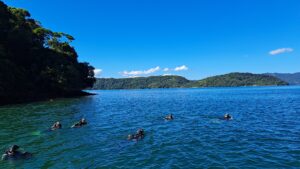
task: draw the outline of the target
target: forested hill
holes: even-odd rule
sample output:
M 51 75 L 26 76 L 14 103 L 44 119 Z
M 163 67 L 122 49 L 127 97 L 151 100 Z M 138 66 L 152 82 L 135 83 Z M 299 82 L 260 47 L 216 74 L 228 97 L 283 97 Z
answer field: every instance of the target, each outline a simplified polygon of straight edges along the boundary
M 259 74 L 243 73 L 228 73 L 230 74 L 221 75 L 210 77 L 194 82 L 193 82 L 188 86 L 195 87 L 229 87 L 248 86 L 271 86 L 288 85 L 288 83 L 281 80 L 275 77 L 268 75 Z
M 93 89 L 136 89 L 157 88 L 178 88 L 183 86 L 190 82 L 190 81 L 183 77 L 179 76 L 149 76 L 151 77 L 146 77 L 126 78 L 115 79 L 113 78 L 101 78 L 97 79 L 95 84 L 94 85 Z
M 289 84 L 272 76 L 266 75 L 246 73 L 231 73 L 228 74 L 206 78 L 202 80 L 196 81 L 190 81 L 183 77 L 179 76 L 154 76 L 148 77 L 126 78 L 117 79 L 111 78 L 101 78 L 97 79 L 92 89 L 134 89 L 157 88 L 181 88 L 204 87 L 224 87 L 247 86 L 270 86 L 287 85 Z
M 278 78 L 289 83 L 291 85 L 300 85 L 300 73 L 267 73 L 267 75 L 270 75 Z
M 92 86 L 95 80 L 93 70 L 94 68 L 87 63 L 80 63 L 77 59 L 77 54 L 74 48 L 69 44 L 75 39 L 67 34 L 59 32 L 54 32 L 41 26 L 39 22 L 31 17 L 29 12 L 23 9 L 9 7 L 0 0 L 0 104 L 15 103 L 27 101 L 44 99 L 54 97 L 61 97 L 81 94 L 81 90 Z

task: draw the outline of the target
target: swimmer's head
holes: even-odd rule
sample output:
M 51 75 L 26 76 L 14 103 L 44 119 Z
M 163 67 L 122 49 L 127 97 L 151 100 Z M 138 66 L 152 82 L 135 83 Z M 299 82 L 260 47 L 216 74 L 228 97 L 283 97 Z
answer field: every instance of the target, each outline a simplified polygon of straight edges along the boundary
M 13 145 L 10 149 L 10 151 L 15 152 L 13 151 L 17 151 L 20 147 L 17 145 Z

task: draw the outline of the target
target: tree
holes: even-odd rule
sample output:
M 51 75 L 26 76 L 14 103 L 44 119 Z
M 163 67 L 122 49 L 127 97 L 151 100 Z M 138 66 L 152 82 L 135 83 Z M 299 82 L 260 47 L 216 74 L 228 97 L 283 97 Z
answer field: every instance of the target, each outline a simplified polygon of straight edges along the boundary
M 92 86 L 95 81 L 93 72 L 94 68 L 87 63 L 81 63 L 77 61 L 78 56 L 76 50 L 70 44 L 75 38 L 68 34 L 60 32 L 54 32 L 48 29 L 42 27 L 40 23 L 32 18 L 29 12 L 23 9 L 9 7 L 0 0 L 0 104 L 8 101 L 13 102 L 17 100 L 26 100 L 33 96 L 34 98 L 45 97 L 52 97 L 68 95 L 70 93 L 75 93 Z

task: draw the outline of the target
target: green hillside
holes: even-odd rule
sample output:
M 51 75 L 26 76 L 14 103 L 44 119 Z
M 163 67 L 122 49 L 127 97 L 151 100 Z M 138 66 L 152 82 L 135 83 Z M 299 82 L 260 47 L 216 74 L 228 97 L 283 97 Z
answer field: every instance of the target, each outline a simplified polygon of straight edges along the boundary
M 182 87 L 186 84 L 190 82 L 190 81 L 183 77 L 179 76 L 149 76 L 151 77 L 146 77 L 126 78 L 117 79 L 111 78 L 101 78 L 97 79 L 95 84 L 94 85 L 93 89 L 136 89 L 157 88 L 177 88 Z
M 259 74 L 243 73 L 228 73 L 230 74 L 221 75 L 210 77 L 194 82 L 191 83 L 186 86 L 191 87 L 229 87 L 248 86 L 272 86 L 287 85 L 289 84 L 275 77 L 268 75 Z
M 190 81 L 183 77 L 179 76 L 154 76 L 148 77 L 126 78 L 115 79 L 113 78 L 101 78 L 97 79 L 92 89 L 135 89 L 158 88 L 176 88 L 207 87 L 225 87 L 248 86 L 269 86 L 288 85 L 287 83 L 272 76 L 266 75 L 246 73 L 231 73 L 228 74 L 210 77 L 202 80 L 196 81 Z

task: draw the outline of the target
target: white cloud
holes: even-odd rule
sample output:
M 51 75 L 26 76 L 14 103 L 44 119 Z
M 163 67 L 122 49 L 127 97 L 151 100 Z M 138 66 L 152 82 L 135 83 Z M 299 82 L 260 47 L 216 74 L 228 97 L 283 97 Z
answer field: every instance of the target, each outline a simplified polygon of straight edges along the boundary
M 102 69 L 94 69 L 94 73 L 95 77 L 100 77 L 100 76 L 103 71 Z
M 159 66 L 152 68 L 151 68 L 147 70 L 138 70 L 126 71 L 120 72 L 121 75 L 125 77 L 139 77 L 144 76 L 155 73 L 155 72 L 162 71 L 166 73 L 162 74 L 163 76 L 166 75 L 171 75 L 171 74 L 167 72 L 177 71 L 175 72 L 188 70 L 188 67 L 185 65 L 181 65 L 183 66 L 179 66 L 174 68 L 165 68 L 161 69 Z
M 294 50 L 291 48 L 278 48 L 280 49 L 276 49 L 269 52 L 270 55 L 276 55 L 284 53 L 292 52 Z
M 166 71 L 164 72 L 171 70 L 168 68 L 164 68 L 163 71 Z
M 181 71 L 188 70 L 188 67 L 184 65 L 177 67 L 173 70 L 176 71 Z
M 157 67 L 148 69 L 149 70 L 145 70 L 125 71 L 121 72 L 121 73 L 123 76 L 134 77 L 145 75 L 151 74 L 156 72 L 160 70 L 160 68 L 158 65 Z
M 154 73 L 155 72 L 160 70 L 160 68 L 158 65 L 157 67 L 149 69 L 143 72 L 146 74 Z

